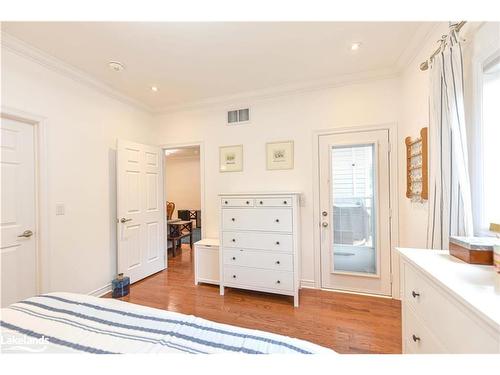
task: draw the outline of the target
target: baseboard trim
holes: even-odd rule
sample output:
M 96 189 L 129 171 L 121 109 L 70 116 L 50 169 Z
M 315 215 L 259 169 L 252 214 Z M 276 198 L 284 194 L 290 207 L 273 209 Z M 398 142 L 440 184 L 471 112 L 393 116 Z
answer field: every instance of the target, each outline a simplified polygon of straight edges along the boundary
M 98 297 L 102 297 L 104 295 L 108 293 L 112 290 L 111 283 L 110 283 L 95 290 L 88 293 L 90 295 Z
M 325 291 L 338 293 L 347 294 L 352 294 L 356 295 L 372 297 L 376 297 L 388 299 L 393 299 L 392 295 L 383 295 L 370 293 L 346 290 L 335 289 L 323 288 L 319 288 L 320 290 Z
M 315 281 L 313 280 L 302 279 L 300 282 L 300 286 L 301 288 L 318 289 L 315 285 Z

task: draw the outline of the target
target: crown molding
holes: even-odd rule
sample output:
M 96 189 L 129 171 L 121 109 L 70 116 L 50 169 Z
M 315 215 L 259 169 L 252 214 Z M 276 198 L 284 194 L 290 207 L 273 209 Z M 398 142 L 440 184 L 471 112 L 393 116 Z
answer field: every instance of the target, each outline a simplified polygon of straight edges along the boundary
M 153 113 L 153 109 L 145 104 L 119 92 L 110 86 L 96 79 L 79 69 L 58 59 L 35 47 L 9 34 L 4 31 L 0 31 L 1 48 L 7 50 L 17 55 L 39 64 L 51 70 L 77 82 L 85 85 L 111 98 L 149 113 Z
M 408 43 L 396 62 L 396 66 L 399 72 L 401 72 L 411 64 L 418 55 L 421 50 L 426 44 L 425 42 L 445 23 L 447 26 L 447 22 L 425 22 L 420 25 L 415 33 Z
M 342 75 L 333 76 L 327 79 L 288 84 L 229 95 L 213 97 L 200 100 L 158 107 L 152 107 L 123 94 L 106 84 L 75 67 L 60 60 L 20 40 L 5 32 L 0 32 L 1 44 L 3 48 L 43 66 L 55 72 L 72 79 L 116 100 L 155 115 L 160 115 L 184 111 L 203 109 L 210 107 L 225 107 L 239 104 L 264 100 L 293 95 L 303 94 L 316 91 L 326 90 L 338 87 L 385 79 L 398 78 L 406 61 L 411 61 L 418 51 L 419 42 L 425 39 L 437 26 L 432 27 L 431 31 L 427 25 L 427 29 L 421 27 L 417 32 L 418 36 L 414 37 L 411 42 L 393 67 Z
M 207 107 L 224 107 L 233 106 L 238 103 L 246 105 L 251 101 L 253 102 L 286 96 L 295 95 L 324 90 L 348 85 L 352 85 L 371 81 L 395 78 L 399 76 L 399 72 L 394 68 L 387 68 L 385 69 L 373 70 L 353 74 L 341 75 L 336 76 L 329 79 L 311 81 L 293 84 L 283 85 L 265 89 L 243 92 L 232 95 L 214 97 L 196 101 L 188 102 L 176 105 L 167 106 L 154 110 L 154 114 L 167 114 L 177 112 L 203 109 Z

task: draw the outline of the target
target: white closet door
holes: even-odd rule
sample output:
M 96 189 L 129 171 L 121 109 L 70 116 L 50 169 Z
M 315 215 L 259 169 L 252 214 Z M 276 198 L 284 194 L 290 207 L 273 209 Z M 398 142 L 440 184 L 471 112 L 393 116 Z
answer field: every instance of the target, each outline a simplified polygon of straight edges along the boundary
M 34 129 L 32 125 L 8 119 L 2 118 L 1 123 L 1 241 L 1 305 L 4 307 L 15 302 L 37 294 L 36 245 L 36 239 L 35 226 L 36 222 L 35 199 L 35 174 Z
M 146 145 L 118 139 L 117 150 L 117 192 L 118 200 L 117 204 L 118 265 L 118 272 L 130 277 L 133 283 L 166 268 L 164 232 L 166 221 L 165 205 L 163 201 L 163 164 L 162 151 L 159 147 Z

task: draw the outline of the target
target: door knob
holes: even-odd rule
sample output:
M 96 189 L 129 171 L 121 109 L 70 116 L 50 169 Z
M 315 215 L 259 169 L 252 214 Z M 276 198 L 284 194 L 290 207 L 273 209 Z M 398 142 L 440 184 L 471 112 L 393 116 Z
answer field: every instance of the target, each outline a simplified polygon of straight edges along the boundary
M 328 222 L 322 222 L 322 224 L 321 225 L 326 228 L 327 226 L 328 228 Z
M 30 230 L 25 230 L 22 234 L 17 236 L 17 237 L 24 238 L 28 238 L 32 236 L 33 234 L 34 233 Z
M 122 224 L 128 222 L 133 220 L 129 218 L 128 219 L 123 217 L 122 217 L 120 220 L 120 221 Z

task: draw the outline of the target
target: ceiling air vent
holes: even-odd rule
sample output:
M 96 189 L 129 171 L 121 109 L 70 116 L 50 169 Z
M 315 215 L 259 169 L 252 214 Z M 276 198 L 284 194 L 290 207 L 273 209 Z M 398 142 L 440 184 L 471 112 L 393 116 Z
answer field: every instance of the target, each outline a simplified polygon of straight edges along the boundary
M 235 125 L 249 123 L 250 121 L 250 112 L 249 108 L 243 108 L 245 109 L 241 109 L 231 110 L 227 112 L 227 124 L 230 125 Z

